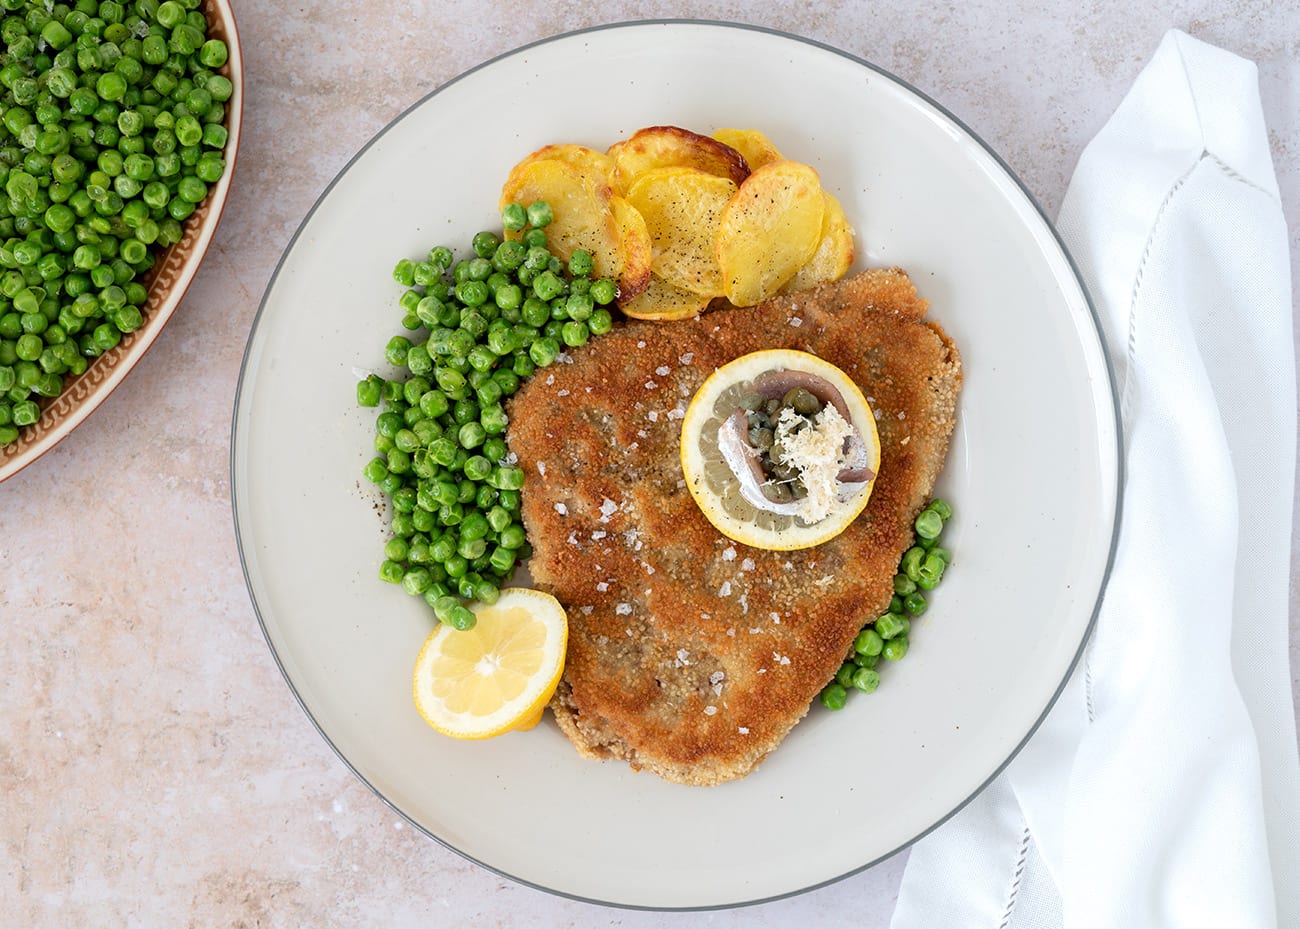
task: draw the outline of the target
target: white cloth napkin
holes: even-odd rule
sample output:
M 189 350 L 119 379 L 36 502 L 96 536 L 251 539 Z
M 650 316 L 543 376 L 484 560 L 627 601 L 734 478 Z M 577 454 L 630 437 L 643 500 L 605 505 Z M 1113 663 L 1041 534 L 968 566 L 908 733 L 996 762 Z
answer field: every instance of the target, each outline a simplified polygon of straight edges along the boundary
M 1288 242 L 1252 62 L 1171 31 L 1109 122 L 1082 154 L 1057 223 L 1094 299 L 1116 369 L 1124 432 L 1125 479 L 1118 553 L 1089 649 L 1055 709 L 1007 771 L 965 809 L 911 850 L 892 929 L 1095 929 L 1300 927 L 1300 778 L 1288 662 L 1288 590 L 1297 411 Z

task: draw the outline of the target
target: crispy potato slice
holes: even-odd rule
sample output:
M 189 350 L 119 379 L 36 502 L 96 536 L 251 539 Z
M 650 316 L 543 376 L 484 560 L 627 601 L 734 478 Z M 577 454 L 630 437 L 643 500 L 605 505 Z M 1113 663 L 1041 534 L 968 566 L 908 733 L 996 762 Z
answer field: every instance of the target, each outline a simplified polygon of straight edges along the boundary
M 515 201 L 527 205 L 539 200 L 549 202 L 555 218 L 546 229 L 548 248 L 566 262 L 573 251 L 581 247 L 593 255 L 593 276 L 620 279 L 622 268 L 621 235 L 610 205 L 612 197 L 608 185 L 592 182 L 579 168 L 558 159 L 544 158 L 520 163 L 511 173 L 502 189 L 499 208 Z
M 612 178 L 616 192 L 625 195 L 639 176 L 652 169 L 678 166 L 695 168 L 709 174 L 728 178 L 738 186 L 749 174 L 749 168 L 743 156 L 736 150 L 714 139 L 675 126 L 658 126 L 640 129 L 628 139 L 615 144 L 608 152 L 616 163 Z
M 674 286 L 705 297 L 722 296 L 722 273 L 718 263 L 715 246 L 723 210 L 739 188 L 728 178 L 720 177 L 689 167 L 656 168 L 641 174 L 628 192 L 627 199 L 644 218 L 652 245 L 652 269 L 655 275 Z
M 629 300 L 643 292 L 648 287 L 651 278 L 652 244 L 645 220 L 639 212 L 623 197 L 613 196 L 610 202 L 611 209 L 620 233 L 620 248 L 622 263 L 622 271 L 618 281 L 619 300 Z
M 764 165 L 784 158 L 771 141 L 761 131 L 754 129 L 721 128 L 713 133 L 713 138 L 733 148 L 741 153 L 752 171 Z
M 824 191 L 825 205 L 821 239 L 813 256 L 808 263 L 801 267 L 784 287 L 781 292 L 789 292 L 806 289 L 823 283 L 837 280 L 844 275 L 852 264 L 855 256 L 855 248 L 852 229 L 840 202 L 832 195 Z
M 723 273 L 724 293 L 733 306 L 748 306 L 756 304 L 776 293 L 814 254 L 820 241 L 825 207 L 818 175 L 809 165 L 791 161 L 777 161 L 758 169 L 743 183 L 723 212 L 717 243 L 718 261 Z
M 593 183 L 609 184 L 614 170 L 614 160 L 605 153 L 577 144 L 551 144 L 543 147 L 531 153 L 521 160 L 520 164 L 547 159 L 559 160 L 577 168 L 582 175 Z
M 646 289 L 628 302 L 620 302 L 620 307 L 625 315 L 639 319 L 665 321 L 686 319 L 696 317 L 708 306 L 711 298 L 680 289 L 653 274 Z

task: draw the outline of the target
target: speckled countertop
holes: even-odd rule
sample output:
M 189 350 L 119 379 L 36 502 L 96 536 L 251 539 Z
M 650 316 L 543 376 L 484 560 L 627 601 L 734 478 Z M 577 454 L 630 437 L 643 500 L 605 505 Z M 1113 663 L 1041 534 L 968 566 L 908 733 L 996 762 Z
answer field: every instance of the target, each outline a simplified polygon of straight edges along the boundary
M 247 73 L 244 139 L 233 194 L 214 244 L 178 314 L 127 382 L 68 441 L 0 488 L 0 922 L 15 926 L 250 927 L 415 926 L 887 926 L 906 853 L 828 888 L 742 911 L 668 915 L 610 909 L 548 896 L 482 870 L 410 829 L 339 762 L 294 701 L 263 640 L 241 574 L 232 527 L 228 460 L 231 410 L 244 345 L 259 299 L 283 249 L 315 199 L 352 154 L 398 112 L 459 72 L 525 42 L 602 22 L 669 16 L 734 20 L 780 27 L 873 60 L 942 102 L 998 150 L 1053 216 L 1081 149 L 1107 118 L 1168 27 L 1176 27 L 1256 61 L 1296 263 L 1300 225 L 1300 13 L 1293 4 L 1254 0 L 1202 0 L 1138 5 L 1100 0 L 969 0 L 918 5 L 894 0 L 778 5 L 731 2 L 373 3 L 355 0 L 318 4 L 237 0 Z M 1291 665 L 1297 668 L 1300 602 L 1292 578 Z

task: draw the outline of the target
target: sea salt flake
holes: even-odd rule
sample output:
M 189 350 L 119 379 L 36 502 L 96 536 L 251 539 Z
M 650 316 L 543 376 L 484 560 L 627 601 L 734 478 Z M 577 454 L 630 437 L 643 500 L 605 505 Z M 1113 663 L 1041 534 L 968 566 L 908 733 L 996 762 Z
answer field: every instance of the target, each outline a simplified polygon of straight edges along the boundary
M 651 575 L 655 573 L 655 568 L 651 564 L 643 562 L 643 566 L 644 566 L 648 575 Z
M 750 731 L 748 727 L 740 726 L 737 730 L 739 734 L 745 735 L 749 734 Z
M 618 505 L 612 500 L 606 497 L 603 501 L 600 507 L 601 518 L 600 519 L 601 522 L 608 522 L 611 516 L 619 509 Z
M 655 369 L 655 374 L 662 377 L 667 376 L 670 372 L 670 368 L 665 365 L 661 365 Z
M 692 361 L 695 354 L 689 352 L 682 354 L 679 358 L 679 362 L 684 365 L 689 365 Z
M 731 584 L 729 581 L 724 581 L 718 592 L 720 597 L 729 597 L 732 591 Z
M 723 686 L 721 683 L 717 683 L 711 686 L 716 696 L 720 696 L 722 691 Z
M 644 386 L 646 390 L 651 390 L 656 389 L 658 385 L 653 381 L 647 381 Z
M 669 411 L 667 415 L 669 420 L 679 420 L 684 418 L 686 411 L 679 406 Z
M 572 531 L 566 540 L 568 544 L 581 547 L 576 535 L 576 531 Z
M 717 710 L 716 706 L 709 705 L 704 708 L 705 715 L 711 716 L 716 714 Z
M 834 575 L 825 575 L 814 582 L 818 586 L 826 586 L 834 581 Z
M 546 471 L 546 466 L 544 462 L 538 461 L 536 466 L 539 473 L 542 477 L 545 477 Z
M 557 513 L 562 516 L 568 516 L 568 507 L 562 502 L 558 502 L 554 504 L 554 508 Z
M 722 553 L 722 557 L 724 561 L 733 561 L 737 555 L 736 549 L 729 545 Z
M 729 637 L 735 637 L 735 631 L 734 627 L 728 629 L 726 633 Z
M 791 663 L 789 657 L 773 651 L 773 660 L 782 665 L 788 665 Z
M 514 451 L 510 451 L 506 456 L 505 460 L 508 465 L 513 465 L 517 464 L 518 460 L 518 455 Z
M 591 533 L 591 539 L 594 541 L 598 541 L 605 538 L 607 536 L 607 532 L 603 530 L 598 530 Z
M 803 321 L 800 317 L 794 317 L 790 319 L 789 324 L 792 327 L 797 328 L 801 326 Z
M 900 440 L 900 446 L 904 446 L 908 444 L 910 440 L 910 435 L 904 437 L 904 438 Z
M 639 349 L 643 349 L 647 343 L 643 340 L 639 340 L 635 346 Z
M 597 591 L 602 593 L 607 592 L 609 586 L 607 582 L 603 581 L 597 583 L 596 588 Z
M 567 389 L 562 389 L 557 392 L 556 397 L 565 397 L 570 395 L 570 391 Z
M 562 352 L 557 355 L 557 360 L 565 364 L 572 364 L 574 360 L 568 353 Z
M 616 605 L 615 610 L 616 615 L 629 615 L 632 611 L 632 606 L 628 603 L 624 602 Z
M 545 382 L 544 382 L 546 386 L 550 386 L 554 384 L 555 378 L 553 373 L 550 374 L 549 373 Z
M 897 419 L 901 421 L 905 419 L 906 417 L 905 411 L 901 410 L 897 413 Z
M 676 658 L 676 664 L 679 666 L 688 666 L 692 663 L 689 660 L 689 651 L 684 648 L 677 649 Z
M 753 559 L 747 557 L 741 561 L 741 570 L 747 572 L 755 569 L 756 565 Z
M 648 419 L 652 422 L 657 422 L 659 417 L 658 411 L 652 410 L 648 414 Z

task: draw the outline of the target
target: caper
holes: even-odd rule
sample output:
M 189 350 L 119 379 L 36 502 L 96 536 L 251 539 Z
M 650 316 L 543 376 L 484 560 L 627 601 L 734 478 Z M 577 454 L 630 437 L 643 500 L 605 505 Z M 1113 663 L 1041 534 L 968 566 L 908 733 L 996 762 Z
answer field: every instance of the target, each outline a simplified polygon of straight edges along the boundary
M 752 412 L 759 410 L 764 404 L 763 398 L 759 393 L 752 391 L 748 391 L 743 394 L 740 399 L 740 403 L 743 409 Z
M 758 448 L 764 450 L 770 449 L 774 442 L 774 433 L 772 429 L 768 428 L 758 428 L 752 440 L 753 445 Z
M 782 405 L 791 408 L 797 413 L 804 416 L 811 416 L 821 411 L 821 403 L 818 398 L 805 388 L 801 387 L 796 387 L 786 392 L 782 400 Z
M 793 498 L 793 493 L 789 485 L 784 483 L 773 483 L 765 486 L 765 492 L 768 498 L 774 502 L 781 503 L 791 502 Z
M 775 416 L 781 408 L 781 400 L 778 398 L 774 398 L 767 401 L 764 408 L 769 416 Z

